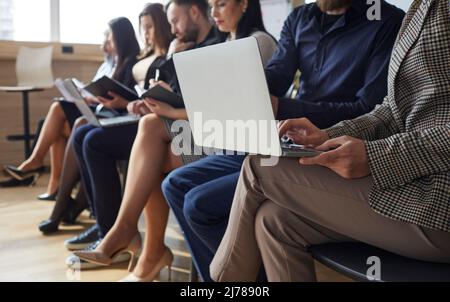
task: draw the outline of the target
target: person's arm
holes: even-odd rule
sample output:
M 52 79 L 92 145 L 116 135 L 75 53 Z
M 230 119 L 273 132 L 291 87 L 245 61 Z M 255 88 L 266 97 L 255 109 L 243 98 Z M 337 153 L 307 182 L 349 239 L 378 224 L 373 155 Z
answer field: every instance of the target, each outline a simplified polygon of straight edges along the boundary
M 382 139 L 390 136 L 399 131 L 398 127 L 396 126 L 394 117 L 388 100 L 386 98 L 383 104 L 379 105 L 371 112 L 352 120 L 343 121 L 330 128 L 325 130 L 330 138 L 337 138 L 343 136 L 349 136 L 369 141 Z
M 322 127 L 327 127 L 343 120 L 352 119 L 362 115 L 372 110 L 375 106 L 381 102 L 387 93 L 387 78 L 391 54 L 394 43 L 401 24 L 401 18 L 392 18 L 383 28 L 378 35 L 377 40 L 373 47 L 373 51 L 367 61 L 367 65 L 363 87 L 359 90 L 353 99 L 334 100 L 318 102 L 308 102 L 304 101 L 296 103 L 296 111 L 301 112 L 303 116 L 308 117 L 313 123 Z M 280 100 L 280 115 L 284 111 L 281 105 L 287 100 Z
M 445 125 L 424 130 L 397 134 L 381 140 L 366 142 L 366 147 L 369 160 L 370 169 L 374 179 L 374 184 L 381 189 L 395 188 L 412 182 L 415 180 L 431 175 L 450 171 L 450 122 Z
M 276 50 L 268 64 L 265 70 L 270 93 L 277 97 L 284 97 L 292 83 L 299 66 L 298 59 L 298 51 L 295 42 L 295 37 L 294 33 L 296 28 L 297 18 L 301 12 L 302 8 L 298 8 L 291 14 L 285 22 L 282 30 L 280 40 Z

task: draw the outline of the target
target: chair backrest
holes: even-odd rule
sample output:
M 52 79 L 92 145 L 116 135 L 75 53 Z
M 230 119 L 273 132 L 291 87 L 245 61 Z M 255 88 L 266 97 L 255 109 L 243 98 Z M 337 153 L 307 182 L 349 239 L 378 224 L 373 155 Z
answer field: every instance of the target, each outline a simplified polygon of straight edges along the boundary
M 35 48 L 21 47 L 17 56 L 16 65 L 16 73 L 18 86 L 23 87 L 48 88 L 52 87 L 54 83 L 52 68 L 52 60 L 53 46 L 42 48 Z

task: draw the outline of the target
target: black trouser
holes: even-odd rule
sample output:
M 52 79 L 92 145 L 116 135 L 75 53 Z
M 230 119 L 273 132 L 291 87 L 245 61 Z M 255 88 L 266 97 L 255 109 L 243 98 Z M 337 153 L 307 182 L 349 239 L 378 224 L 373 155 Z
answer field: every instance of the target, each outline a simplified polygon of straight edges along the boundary
M 125 160 L 129 160 L 131 151 L 138 129 L 138 123 L 130 125 L 107 128 L 98 128 L 88 125 L 82 127 L 76 130 L 73 143 L 80 164 L 82 179 L 99 225 L 101 238 L 105 236 L 114 224 L 119 211 L 122 199 L 122 193 L 119 175 L 117 168 L 117 161 Z

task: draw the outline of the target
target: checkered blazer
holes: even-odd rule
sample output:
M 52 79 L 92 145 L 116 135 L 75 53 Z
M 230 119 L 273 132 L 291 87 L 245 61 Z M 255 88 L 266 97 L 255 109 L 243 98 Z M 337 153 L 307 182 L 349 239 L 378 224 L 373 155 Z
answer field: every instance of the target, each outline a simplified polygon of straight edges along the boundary
M 343 122 L 327 130 L 331 138 L 347 135 L 365 140 L 374 186 L 369 198 L 370 205 L 376 212 L 389 218 L 394 219 L 428 228 L 450 232 L 450 0 L 415 0 L 406 16 L 394 47 L 390 65 L 388 84 L 388 94 L 383 103 L 370 113 L 353 120 Z

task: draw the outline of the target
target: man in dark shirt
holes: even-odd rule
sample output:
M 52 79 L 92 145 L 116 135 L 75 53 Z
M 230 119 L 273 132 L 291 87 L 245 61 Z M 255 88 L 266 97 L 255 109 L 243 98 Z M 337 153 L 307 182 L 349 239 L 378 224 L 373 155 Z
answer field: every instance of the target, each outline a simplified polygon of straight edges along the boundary
M 317 3 L 305 5 L 294 10 L 285 23 L 277 50 L 266 70 L 268 83 L 280 120 L 292 118 L 307 117 L 323 128 L 330 126 L 339 121 L 359 116 L 372 110 L 376 104 L 381 103 L 387 92 L 387 74 L 391 51 L 404 15 L 402 11 L 382 1 L 381 21 L 369 21 L 367 17 L 368 7 L 365 0 L 318 0 Z M 183 230 L 195 263 L 203 280 L 210 281 L 209 266 L 225 232 L 234 194 L 239 177 L 244 156 L 210 156 L 171 173 L 163 183 L 163 191 Z M 296 100 L 284 98 L 298 70 L 302 72 L 300 89 Z
M 199 48 L 219 43 L 223 41 L 225 36 L 217 30 L 217 28 L 211 25 L 207 13 L 207 1 L 183 0 L 172 0 L 166 5 L 167 16 L 172 29 L 171 30 L 175 37 L 171 44 L 167 55 L 168 59 L 161 69 L 163 76 L 174 91 L 181 94 L 172 57 L 172 54 L 195 48 Z
M 349 3 L 350 7 L 330 12 L 328 2 L 323 0 L 313 4 L 305 5 L 294 10 L 285 23 L 277 50 L 266 69 L 266 73 L 270 92 L 278 99 L 278 119 L 307 117 L 320 127 L 329 127 L 340 121 L 357 117 L 370 111 L 383 100 L 387 93 L 387 75 L 391 51 L 404 15 L 403 11 L 381 1 L 381 21 L 369 21 L 367 17 L 368 6 L 364 0 L 337 1 L 341 3 Z M 284 98 L 292 82 L 297 71 L 301 72 L 299 90 L 295 101 Z

